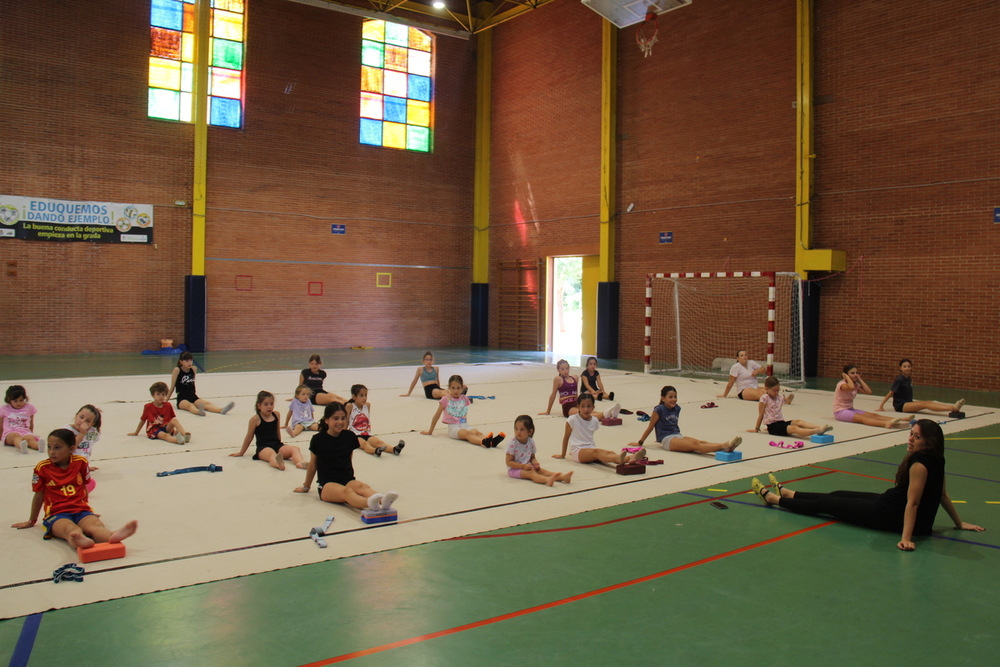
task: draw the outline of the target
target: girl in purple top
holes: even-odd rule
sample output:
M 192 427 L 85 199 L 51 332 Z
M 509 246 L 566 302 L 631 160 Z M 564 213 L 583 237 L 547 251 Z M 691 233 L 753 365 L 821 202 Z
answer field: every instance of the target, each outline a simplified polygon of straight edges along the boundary
M 577 405 L 580 382 L 577 376 L 570 375 L 570 365 L 565 359 L 557 361 L 557 369 L 558 375 L 553 379 L 552 391 L 549 398 L 546 410 L 538 415 L 550 415 L 553 403 L 558 394 L 563 416 L 567 418 L 579 412 Z M 621 406 L 616 402 L 611 408 L 605 411 L 594 411 L 592 415 L 599 420 L 607 418 L 617 418 Z

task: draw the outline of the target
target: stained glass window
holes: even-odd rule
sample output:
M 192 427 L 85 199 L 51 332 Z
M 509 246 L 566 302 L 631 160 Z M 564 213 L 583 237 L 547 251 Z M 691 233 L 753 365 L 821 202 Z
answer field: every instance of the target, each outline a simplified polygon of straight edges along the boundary
M 193 109 L 195 0 L 151 0 L 148 117 L 192 123 Z M 245 29 L 246 0 L 210 0 L 209 124 L 237 128 L 242 127 L 243 117 Z
M 425 152 L 431 151 L 432 141 L 433 102 L 432 67 L 433 41 L 430 35 L 418 29 L 379 20 L 365 20 L 362 30 L 361 63 L 360 142 L 365 144 Z

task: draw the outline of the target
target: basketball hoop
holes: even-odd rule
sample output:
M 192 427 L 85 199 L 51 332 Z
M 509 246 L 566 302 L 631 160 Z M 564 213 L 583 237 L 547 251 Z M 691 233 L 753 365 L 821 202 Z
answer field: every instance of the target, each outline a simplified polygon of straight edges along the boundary
M 646 14 L 646 18 L 639 26 L 636 32 L 636 40 L 639 46 L 640 50 L 644 53 L 644 57 L 648 57 L 651 53 L 653 45 L 657 42 L 658 26 L 657 15 L 651 6 Z

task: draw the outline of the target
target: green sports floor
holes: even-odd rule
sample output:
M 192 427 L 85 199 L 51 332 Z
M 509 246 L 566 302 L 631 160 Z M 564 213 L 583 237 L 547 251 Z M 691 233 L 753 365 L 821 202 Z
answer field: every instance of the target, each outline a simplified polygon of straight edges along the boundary
M 749 479 L 673 494 L 500 531 L 0 621 L 0 665 L 319 665 L 343 662 L 360 665 L 745 665 L 941 664 L 946 665 L 995 665 L 1000 654 L 1000 425 L 950 435 L 947 440 L 948 488 L 964 520 L 988 527 L 985 533 L 951 531 L 943 511 L 938 513 L 939 534 L 918 541 L 915 553 L 897 551 L 898 537 L 764 507 L 748 492 Z M 827 491 L 841 488 L 880 491 L 887 487 L 904 450 L 902 446 L 783 471 L 781 481 L 802 490 Z M 0 379 L 158 373 L 174 364 L 170 359 L 30 357 L 0 361 Z M 219 353 L 197 357 L 204 370 L 300 369 L 303 353 Z M 323 352 L 325 366 L 417 365 L 421 350 Z M 439 364 L 540 357 L 520 353 L 461 349 L 436 352 Z M 971 404 L 996 405 L 996 395 L 970 397 Z

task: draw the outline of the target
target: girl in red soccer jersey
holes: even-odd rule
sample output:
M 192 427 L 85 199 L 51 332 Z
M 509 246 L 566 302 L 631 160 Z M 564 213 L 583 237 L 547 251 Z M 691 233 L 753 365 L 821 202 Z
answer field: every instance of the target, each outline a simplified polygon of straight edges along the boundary
M 33 527 L 36 523 L 39 510 L 45 509 L 43 523 L 46 528 L 45 539 L 57 537 L 66 541 L 75 548 L 90 548 L 96 543 L 118 543 L 132 535 L 137 530 L 137 521 L 132 520 L 116 531 L 107 529 L 89 505 L 86 485 L 90 478 L 87 459 L 74 453 L 77 445 L 75 434 L 67 429 L 56 429 L 49 434 L 47 440 L 48 457 L 35 466 L 32 482 L 33 496 L 29 521 L 12 524 L 13 528 L 21 529 Z

